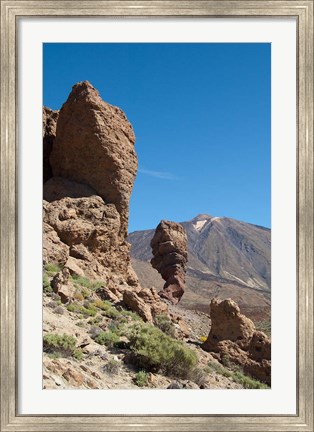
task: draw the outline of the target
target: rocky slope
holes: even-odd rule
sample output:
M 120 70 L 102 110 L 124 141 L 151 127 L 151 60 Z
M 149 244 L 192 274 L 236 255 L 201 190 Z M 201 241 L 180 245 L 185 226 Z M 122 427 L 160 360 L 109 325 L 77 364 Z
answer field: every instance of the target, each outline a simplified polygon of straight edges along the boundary
M 188 241 L 188 258 L 186 282 L 186 291 L 181 302 L 182 306 L 207 312 L 210 300 L 215 297 L 224 298 L 232 297 L 239 304 L 243 312 L 260 321 L 269 318 L 270 314 L 271 270 L 270 262 L 271 248 L 271 233 L 269 229 L 227 218 L 219 218 L 206 215 L 200 215 L 189 221 L 181 223 L 187 233 Z M 162 281 L 157 272 L 152 269 L 149 263 L 152 257 L 150 242 L 154 233 L 153 229 L 129 234 L 128 239 L 132 246 L 131 250 L 132 264 L 141 282 L 149 286 L 154 286 L 158 290 L 162 288 Z

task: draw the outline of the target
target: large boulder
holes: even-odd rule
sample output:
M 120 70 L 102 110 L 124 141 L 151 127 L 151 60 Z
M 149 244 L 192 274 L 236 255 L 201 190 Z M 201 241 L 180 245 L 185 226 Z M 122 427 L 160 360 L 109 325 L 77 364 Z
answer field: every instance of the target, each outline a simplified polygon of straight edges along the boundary
M 128 307 L 139 315 L 144 321 L 153 322 L 155 317 L 159 315 L 168 315 L 168 308 L 166 304 L 161 300 L 157 293 L 153 288 L 149 289 L 145 289 L 135 290 L 130 290 L 128 289 L 123 292 L 123 301 Z
M 132 127 L 122 110 L 103 101 L 98 92 L 87 80 L 74 85 L 68 98 L 61 108 L 58 119 L 56 136 L 50 158 L 53 173 L 54 177 L 63 177 L 90 186 L 108 204 L 114 204 L 120 216 L 120 225 L 119 234 L 123 239 L 127 236 L 129 206 L 129 202 L 137 169 L 137 158 L 134 148 L 135 137 Z
M 244 372 L 261 381 L 271 385 L 271 341 L 263 332 L 256 331 L 254 323 L 244 315 L 240 314 L 240 308 L 235 302 L 230 299 L 223 300 L 213 299 L 210 306 L 211 328 L 207 340 L 202 344 L 202 348 L 208 352 L 218 353 L 221 359 L 225 358 L 229 361 L 241 367 Z
M 229 340 L 237 343 L 238 346 L 242 348 L 248 348 L 249 345 L 255 330 L 255 325 L 250 319 L 240 313 L 240 309 L 236 302 L 230 299 L 223 300 L 213 299 L 210 306 L 211 328 L 207 339 L 203 345 L 203 349 L 210 351 L 210 350 L 214 351 L 219 342 L 225 340 Z
M 162 297 L 169 300 L 174 304 L 179 302 L 184 292 L 185 286 L 185 278 L 187 259 L 187 235 L 182 225 L 174 222 L 162 220 L 155 230 L 155 233 L 151 241 L 153 257 L 151 261 L 152 266 L 158 271 L 166 282 L 162 291 L 158 294 Z

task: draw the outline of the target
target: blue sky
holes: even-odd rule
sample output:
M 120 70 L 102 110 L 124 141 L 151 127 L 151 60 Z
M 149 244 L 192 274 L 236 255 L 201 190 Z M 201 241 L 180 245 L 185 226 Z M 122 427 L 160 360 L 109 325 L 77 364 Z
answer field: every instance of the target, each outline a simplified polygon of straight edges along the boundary
M 201 212 L 216 216 L 226 216 L 259 225 L 270 227 L 270 60 L 270 44 L 94 44 L 44 44 L 44 105 L 58 110 L 66 100 L 74 83 L 88 79 L 104 100 L 123 109 L 133 126 L 137 140 L 135 146 L 139 161 L 139 169 L 131 198 L 129 231 L 155 228 L 161 219 L 180 221 L 190 220 Z

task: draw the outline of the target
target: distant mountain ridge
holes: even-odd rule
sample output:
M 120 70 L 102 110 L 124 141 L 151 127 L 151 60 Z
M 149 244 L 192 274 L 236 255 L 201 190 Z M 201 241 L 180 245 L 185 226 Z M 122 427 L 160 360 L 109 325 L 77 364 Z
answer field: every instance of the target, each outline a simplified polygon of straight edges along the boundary
M 271 270 L 271 230 L 267 228 L 224 217 L 216 217 L 205 214 L 200 214 L 191 220 L 181 223 L 187 232 L 188 246 L 187 291 L 182 300 L 182 305 L 199 308 L 203 310 L 207 308 L 208 300 L 215 296 L 223 298 L 229 296 L 236 300 L 242 307 L 255 310 L 265 308 L 270 310 Z M 158 289 L 162 287 L 162 280 L 149 263 L 152 256 L 150 242 L 154 232 L 153 230 L 137 231 L 129 234 L 128 239 L 132 246 L 131 250 L 132 264 L 139 277 L 142 286 L 153 285 Z

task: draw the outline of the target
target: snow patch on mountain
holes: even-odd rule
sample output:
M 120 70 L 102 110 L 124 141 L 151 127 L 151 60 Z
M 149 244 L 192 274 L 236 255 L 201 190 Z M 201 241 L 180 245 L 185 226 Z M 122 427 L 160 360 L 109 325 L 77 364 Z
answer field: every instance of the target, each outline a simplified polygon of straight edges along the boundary
M 201 230 L 208 220 L 209 219 L 205 219 L 205 220 L 198 221 L 195 223 L 193 225 L 196 230 L 199 231 Z

